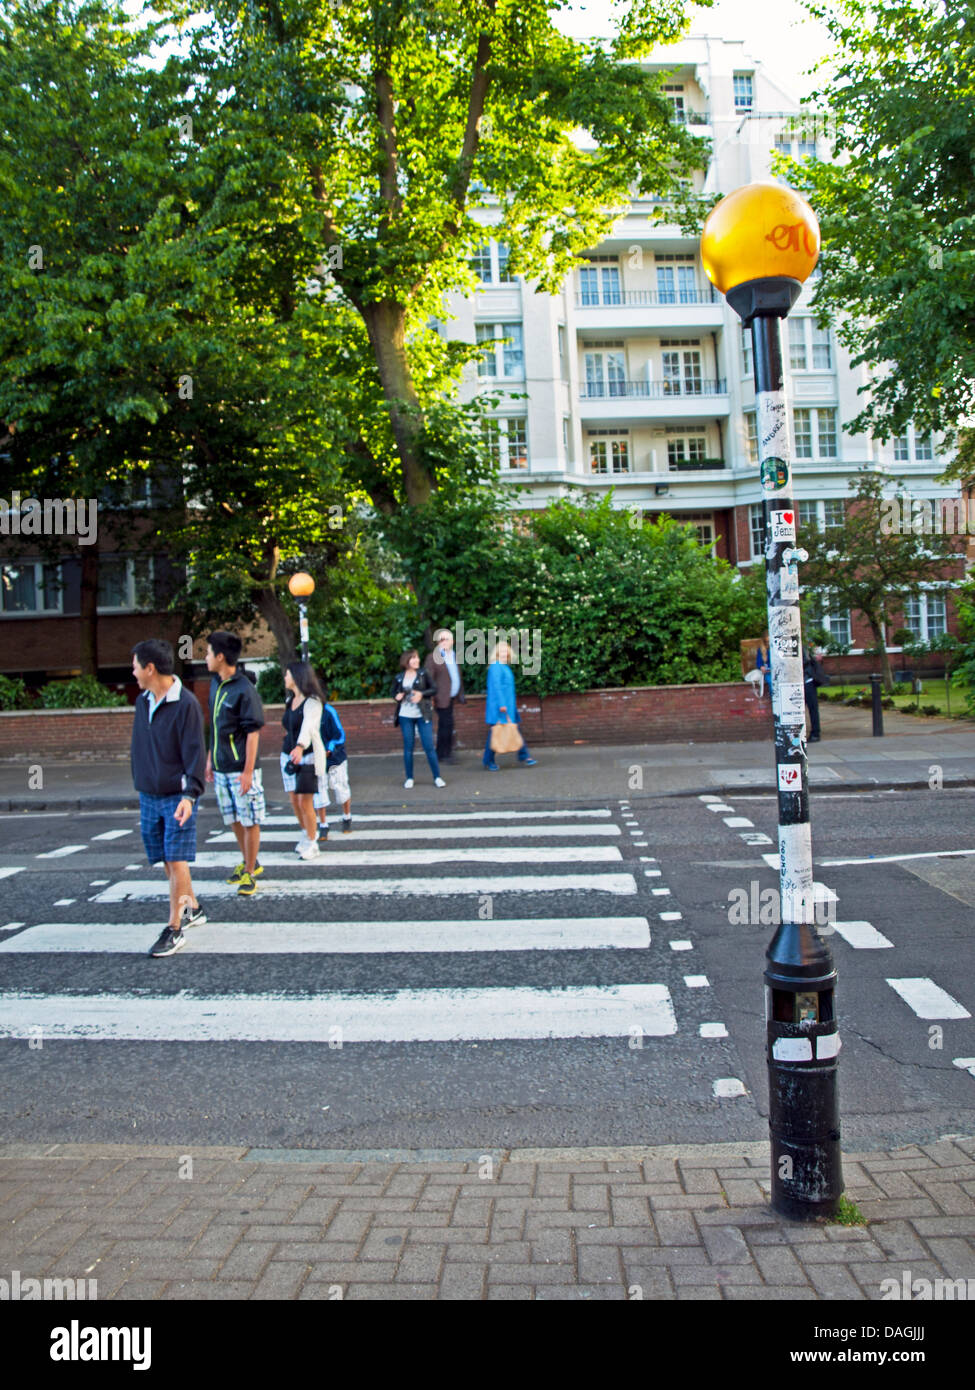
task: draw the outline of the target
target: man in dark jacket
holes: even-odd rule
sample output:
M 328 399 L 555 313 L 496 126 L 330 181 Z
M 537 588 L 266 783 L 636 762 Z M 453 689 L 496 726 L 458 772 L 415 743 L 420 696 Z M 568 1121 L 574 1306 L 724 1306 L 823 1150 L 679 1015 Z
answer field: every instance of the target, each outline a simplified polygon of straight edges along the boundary
M 206 780 L 213 780 L 223 821 L 233 830 L 243 858 L 227 881 L 237 885 L 238 895 L 250 896 L 256 892 L 256 878 L 264 871 L 258 860 L 260 830 L 266 811 L 261 770 L 256 767 L 261 729 L 265 723 L 262 703 L 254 685 L 238 667 L 242 644 L 240 637 L 227 631 L 218 630 L 209 635 L 206 656 L 207 666 L 213 677 L 209 695 L 211 746 L 206 763 Z
M 163 861 L 169 882 L 170 907 L 169 922 L 149 952 L 152 957 L 170 956 L 185 945 L 185 927 L 204 924 L 207 918 L 194 892 L 189 867 L 196 855 L 196 809 L 204 790 L 205 743 L 202 711 L 196 698 L 174 674 L 174 653 L 170 643 L 150 638 L 133 648 L 133 674 L 143 694 L 136 698 L 131 745 L 131 761 L 134 785 L 139 792 L 141 832 L 150 864 Z
M 809 742 L 820 741 L 821 737 L 818 698 L 818 687 L 827 682 L 820 657 L 822 649 L 817 648 L 811 653 L 805 648 L 803 658 L 804 696 L 810 719 Z
M 425 669 L 436 685 L 434 704 L 437 711 L 437 734 L 436 747 L 438 762 L 453 763 L 454 717 L 453 707 L 455 702 L 466 703 L 463 680 L 454 650 L 454 638 L 449 629 L 441 628 L 434 633 L 434 645 L 425 662 Z

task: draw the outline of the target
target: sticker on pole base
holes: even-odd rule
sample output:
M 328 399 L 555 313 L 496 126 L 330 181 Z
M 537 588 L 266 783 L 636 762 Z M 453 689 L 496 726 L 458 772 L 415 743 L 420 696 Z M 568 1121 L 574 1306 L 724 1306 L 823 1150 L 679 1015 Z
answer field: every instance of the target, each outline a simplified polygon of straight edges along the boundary
M 771 539 L 773 543 L 787 542 L 795 544 L 796 538 L 795 513 L 792 509 L 788 511 L 775 511 L 770 513 L 770 523 Z
M 762 461 L 760 467 L 760 478 L 763 489 L 767 492 L 774 492 L 786 488 L 789 482 L 789 472 L 788 465 L 785 460 L 777 457 L 769 457 Z
M 780 719 L 787 724 L 803 722 L 805 711 L 804 688 L 803 684 L 796 682 L 779 682 L 776 691 L 776 711 Z
M 797 791 L 802 789 L 802 769 L 800 764 L 779 764 L 778 769 L 778 785 L 780 791 Z

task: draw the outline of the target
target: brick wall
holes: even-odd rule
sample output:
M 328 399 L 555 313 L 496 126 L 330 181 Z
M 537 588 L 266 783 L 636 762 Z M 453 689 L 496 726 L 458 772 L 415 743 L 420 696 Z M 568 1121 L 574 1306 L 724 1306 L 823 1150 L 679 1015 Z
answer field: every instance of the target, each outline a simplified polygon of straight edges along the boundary
M 744 682 L 732 684 L 614 689 L 518 700 L 518 708 L 525 742 L 538 745 L 603 744 L 637 744 L 651 742 L 740 741 L 768 737 L 769 704 L 755 699 Z M 130 744 L 132 707 L 108 710 L 0 712 L 0 759 L 128 758 Z M 401 748 L 399 732 L 393 728 L 393 703 L 386 699 L 336 703 L 346 733 L 350 754 L 395 752 Z M 472 696 L 454 710 L 459 746 L 481 749 L 485 741 L 484 696 Z M 260 755 L 273 756 L 280 752 L 282 706 L 267 706 Z

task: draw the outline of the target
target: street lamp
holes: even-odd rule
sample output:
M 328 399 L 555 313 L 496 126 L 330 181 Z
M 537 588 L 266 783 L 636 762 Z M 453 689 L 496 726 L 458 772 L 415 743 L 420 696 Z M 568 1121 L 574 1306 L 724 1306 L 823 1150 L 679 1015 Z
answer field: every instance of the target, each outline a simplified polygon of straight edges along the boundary
M 305 572 L 297 572 L 291 576 L 288 582 L 289 592 L 298 599 L 300 639 L 301 643 L 302 660 L 307 662 L 309 658 L 309 632 L 306 600 L 313 594 L 315 587 L 315 582 L 311 575 Z
M 707 276 L 721 292 L 752 334 L 760 479 L 763 491 L 767 600 L 778 799 L 781 922 L 766 952 L 765 985 L 773 1210 L 797 1220 L 835 1214 L 842 1190 L 837 1084 L 839 1040 L 834 1004 L 836 973 L 829 947 L 812 925 L 815 908 L 809 813 L 798 565 L 809 557 L 798 548 L 779 320 L 786 318 L 819 256 L 819 226 L 809 205 L 792 190 L 775 183 L 756 183 L 735 190 L 716 205 L 705 222 L 700 249 Z

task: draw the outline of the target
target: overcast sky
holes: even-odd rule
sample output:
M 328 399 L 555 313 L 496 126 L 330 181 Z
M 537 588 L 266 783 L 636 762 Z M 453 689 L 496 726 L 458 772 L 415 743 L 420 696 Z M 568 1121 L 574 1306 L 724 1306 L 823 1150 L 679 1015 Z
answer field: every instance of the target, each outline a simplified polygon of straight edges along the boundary
M 764 61 L 796 98 L 805 97 L 815 84 L 805 71 L 828 51 L 829 39 L 824 29 L 812 20 L 799 0 L 776 0 L 773 5 L 764 0 L 717 0 L 711 8 L 692 7 L 691 32 L 726 38 L 742 38 L 752 57 Z M 556 17 L 557 26 L 571 36 L 586 37 L 611 33 L 612 0 L 573 0 L 572 6 Z

